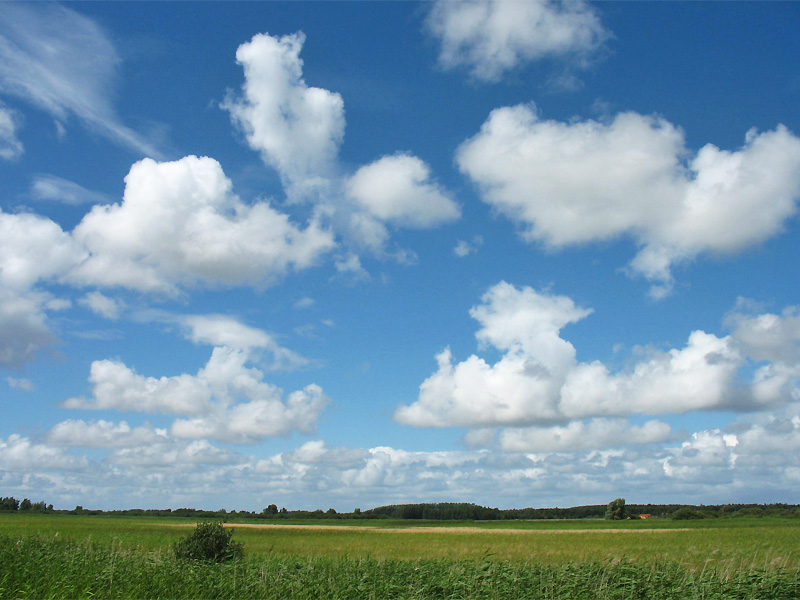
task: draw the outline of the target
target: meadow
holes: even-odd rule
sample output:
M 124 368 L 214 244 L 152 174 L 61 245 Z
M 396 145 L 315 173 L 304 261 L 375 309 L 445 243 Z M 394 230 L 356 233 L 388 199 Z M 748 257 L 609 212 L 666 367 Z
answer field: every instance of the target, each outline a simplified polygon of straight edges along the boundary
M 245 520 L 226 524 L 235 527 L 234 539 L 245 543 L 245 559 L 221 564 L 179 561 L 171 551 L 173 544 L 193 531 L 194 520 L 168 518 L 1 514 L 0 519 L 0 598 L 510 598 L 721 598 L 786 599 L 800 597 L 800 557 L 797 552 L 800 521 L 792 519 L 719 519 L 693 522 L 664 520 L 612 522 L 597 520 L 483 522 L 343 521 L 339 524 L 282 521 L 279 525 Z

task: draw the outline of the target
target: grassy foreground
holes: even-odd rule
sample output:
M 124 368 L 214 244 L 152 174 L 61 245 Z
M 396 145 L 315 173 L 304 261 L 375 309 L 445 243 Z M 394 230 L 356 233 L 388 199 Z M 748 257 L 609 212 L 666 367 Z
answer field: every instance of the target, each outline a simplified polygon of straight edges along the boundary
M 0 538 L 0 598 L 254 598 L 277 599 L 312 598 L 321 599 L 483 599 L 672 599 L 787 599 L 800 597 L 800 581 L 795 574 L 750 570 L 722 575 L 711 569 L 697 573 L 670 562 L 659 565 L 641 566 L 626 561 L 616 561 L 547 565 L 508 561 L 456 561 L 424 559 L 413 561 L 361 558 L 255 556 L 227 564 L 213 564 L 179 561 L 166 552 L 134 552 L 115 545 L 37 538 L 15 539 L 4 536 Z
M 625 525 L 609 533 L 608 528 L 575 530 L 573 523 L 527 524 L 528 532 L 501 533 L 474 528 L 409 529 L 396 522 L 394 532 L 383 524 L 352 529 L 236 529 L 235 539 L 245 542 L 245 559 L 218 565 L 175 559 L 170 545 L 192 531 L 178 522 L 132 518 L 52 517 L 0 517 L 0 598 L 205 598 L 434 599 L 561 599 L 786 599 L 800 598 L 800 569 L 791 550 L 797 550 L 798 528 L 793 521 L 740 523 L 729 526 L 679 528 L 663 531 Z

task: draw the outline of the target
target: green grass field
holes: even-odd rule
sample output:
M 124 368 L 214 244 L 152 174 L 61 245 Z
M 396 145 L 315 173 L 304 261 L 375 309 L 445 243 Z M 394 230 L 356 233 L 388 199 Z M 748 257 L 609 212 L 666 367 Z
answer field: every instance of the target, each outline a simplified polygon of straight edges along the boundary
M 173 543 L 192 532 L 194 520 L 171 518 L 1 514 L 0 519 L 0 598 L 61 598 L 80 597 L 151 598 L 573 598 L 732 598 L 787 599 L 800 597 L 800 522 L 789 519 L 732 519 L 726 520 L 609 522 L 601 520 L 458 523 L 393 521 L 283 522 L 265 526 L 264 521 L 227 523 L 235 528 L 234 539 L 245 543 L 245 559 L 234 564 L 212 565 L 179 561 L 170 553 Z

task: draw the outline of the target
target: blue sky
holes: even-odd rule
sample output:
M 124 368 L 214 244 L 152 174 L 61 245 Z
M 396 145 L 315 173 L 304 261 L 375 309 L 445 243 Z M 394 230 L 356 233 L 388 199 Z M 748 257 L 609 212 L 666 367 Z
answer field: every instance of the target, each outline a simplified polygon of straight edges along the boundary
M 621 495 L 631 502 L 717 503 L 794 501 L 800 486 L 800 300 L 798 292 L 800 169 L 798 42 L 800 7 L 794 3 L 554 3 L 481 1 L 410 3 L 3 3 L 0 9 L 0 494 L 50 501 L 60 508 L 196 507 L 259 510 L 272 503 L 292 509 L 351 509 L 406 502 L 465 501 L 500 507 L 599 505 Z

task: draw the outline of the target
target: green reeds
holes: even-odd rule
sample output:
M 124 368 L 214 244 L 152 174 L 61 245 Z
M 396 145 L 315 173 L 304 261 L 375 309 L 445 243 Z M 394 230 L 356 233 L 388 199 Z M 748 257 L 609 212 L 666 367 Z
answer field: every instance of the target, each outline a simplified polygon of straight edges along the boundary
M 0 598 L 130 598 L 333 599 L 479 599 L 616 600 L 645 598 L 650 600 L 711 599 L 736 599 L 783 600 L 800 597 L 800 574 L 773 559 L 745 566 L 709 560 L 704 569 L 687 568 L 672 560 L 644 565 L 622 559 L 554 564 L 498 560 L 488 555 L 478 560 L 421 559 L 417 560 L 378 559 L 369 557 L 256 555 L 221 564 L 180 560 L 168 549 L 152 551 L 131 549 L 118 542 L 102 543 L 33 536 L 16 538 L 0 535 Z

